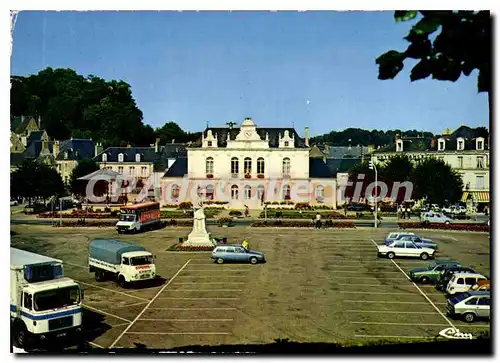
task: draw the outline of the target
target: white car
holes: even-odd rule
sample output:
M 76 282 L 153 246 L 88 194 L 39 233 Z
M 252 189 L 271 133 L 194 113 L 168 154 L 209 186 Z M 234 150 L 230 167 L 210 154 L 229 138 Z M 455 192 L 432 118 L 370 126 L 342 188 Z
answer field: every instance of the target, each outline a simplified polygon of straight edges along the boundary
M 446 293 L 449 295 L 453 295 L 464 292 L 468 291 L 471 287 L 475 285 L 480 281 L 489 280 L 489 277 L 478 273 L 455 273 L 449 282 L 446 289 Z
M 410 241 L 397 241 L 399 240 L 393 242 L 388 245 L 378 245 L 378 256 L 386 256 L 391 259 L 395 258 L 396 256 L 401 257 L 412 257 L 421 258 L 422 260 L 426 260 L 430 257 L 433 258 L 435 253 L 434 249 L 426 247 L 421 247 Z
M 452 222 L 451 218 L 447 217 L 441 213 L 435 212 L 426 212 L 422 215 L 422 219 L 424 222 L 435 223 L 443 223 L 448 224 Z

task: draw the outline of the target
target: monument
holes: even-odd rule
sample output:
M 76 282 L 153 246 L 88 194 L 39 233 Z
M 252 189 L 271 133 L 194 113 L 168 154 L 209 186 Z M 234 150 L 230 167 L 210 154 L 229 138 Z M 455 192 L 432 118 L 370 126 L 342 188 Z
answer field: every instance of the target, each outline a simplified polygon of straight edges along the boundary
M 202 206 L 194 212 L 194 217 L 193 230 L 189 235 L 187 241 L 183 242 L 183 246 L 212 246 L 213 244 L 210 238 L 210 234 L 207 232 L 205 223 L 206 219 Z

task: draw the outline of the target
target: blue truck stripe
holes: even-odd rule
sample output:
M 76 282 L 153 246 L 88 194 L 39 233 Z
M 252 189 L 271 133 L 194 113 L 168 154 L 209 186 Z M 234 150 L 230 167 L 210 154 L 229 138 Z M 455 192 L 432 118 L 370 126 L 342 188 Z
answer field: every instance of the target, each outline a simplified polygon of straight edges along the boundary
M 30 319 L 35 320 L 45 320 L 60 317 L 72 315 L 79 313 L 81 313 L 81 308 L 77 308 L 72 310 L 55 313 L 40 315 L 36 316 L 30 314 L 26 312 L 21 312 L 22 316 L 24 316 Z M 10 311 L 12 312 L 16 312 L 16 306 L 11 304 L 10 307 Z

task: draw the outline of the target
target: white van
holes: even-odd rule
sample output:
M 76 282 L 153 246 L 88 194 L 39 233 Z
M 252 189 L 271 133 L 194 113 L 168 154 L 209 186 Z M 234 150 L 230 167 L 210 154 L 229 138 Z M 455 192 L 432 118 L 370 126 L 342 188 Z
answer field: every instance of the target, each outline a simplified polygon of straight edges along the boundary
M 474 285 L 483 280 L 488 280 L 489 278 L 481 274 L 475 273 L 455 273 L 452 277 L 447 286 L 446 291 L 447 295 L 454 295 L 458 293 L 466 292 Z

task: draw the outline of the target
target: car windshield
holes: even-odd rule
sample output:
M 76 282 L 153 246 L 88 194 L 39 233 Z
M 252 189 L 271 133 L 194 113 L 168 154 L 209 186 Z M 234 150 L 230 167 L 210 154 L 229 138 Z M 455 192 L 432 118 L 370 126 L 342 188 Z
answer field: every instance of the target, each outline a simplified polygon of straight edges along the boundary
M 80 290 L 79 286 L 70 286 L 72 287 L 67 287 L 56 289 L 39 292 L 34 294 L 34 311 L 43 311 L 60 308 L 65 306 L 69 306 L 77 304 L 80 302 Z
M 153 260 L 152 256 L 140 256 L 136 257 L 132 257 L 131 260 L 131 265 L 134 266 L 153 264 Z
M 134 222 L 135 220 L 135 215 L 127 214 L 122 214 L 121 213 L 119 221 Z
M 468 292 L 463 292 L 465 293 L 460 293 L 450 298 L 450 301 L 454 304 L 455 304 L 471 296 Z
M 438 264 L 437 262 L 432 262 L 428 265 L 428 269 L 431 270 L 435 268 Z

